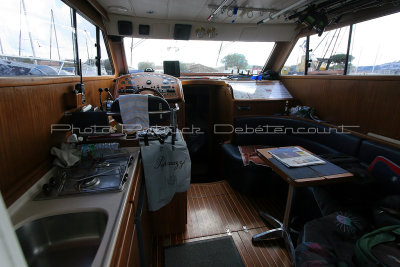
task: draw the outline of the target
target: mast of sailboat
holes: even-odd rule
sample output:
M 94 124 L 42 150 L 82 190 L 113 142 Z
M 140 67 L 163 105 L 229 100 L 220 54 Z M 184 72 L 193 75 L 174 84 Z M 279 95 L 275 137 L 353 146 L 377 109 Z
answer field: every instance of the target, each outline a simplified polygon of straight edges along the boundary
M 50 23 L 50 41 L 49 48 L 50 46 L 49 51 L 50 49 L 49 53 L 49 57 L 51 61 L 52 57 L 52 35 L 53 23 L 52 16 L 51 16 Z M 52 8 L 51 10 L 51 15 L 52 15 Z
M 218 53 L 217 59 L 216 62 L 216 66 L 218 66 L 218 63 L 221 51 L 222 51 L 223 41 L 221 41 L 220 47 Z
M 59 48 L 57 34 L 55 24 L 53 11 L 51 8 L 51 17 L 50 34 L 50 59 L 52 59 L 52 33 L 54 29 L 54 32 L 56 43 L 58 55 L 59 60 L 61 60 Z
M 20 0 L 20 17 L 19 15 L 20 21 L 20 23 L 19 27 L 20 25 L 19 34 L 19 54 L 17 55 L 21 56 L 21 49 L 22 39 L 21 41 L 22 37 L 22 3 Z
M 86 72 L 87 74 L 88 68 L 91 64 L 89 51 L 88 42 L 88 35 L 87 30 L 84 30 L 85 36 L 86 46 L 87 50 L 88 62 L 87 60 Z M 81 71 L 83 71 L 82 67 L 82 63 L 80 63 L 81 67 Z M 82 81 L 81 82 L 82 84 Z
M 85 38 L 87 51 L 88 59 L 90 59 L 89 49 L 88 44 L 88 35 L 87 30 L 84 30 L 85 34 Z
M 25 5 L 25 1 L 23 0 L 21 0 L 22 6 L 23 8 L 26 21 L 26 25 L 28 30 L 28 33 L 30 41 L 33 57 L 36 58 L 36 55 L 33 42 L 31 31 L 30 32 L 29 26 L 27 13 Z M 35 63 L 36 65 L 36 61 L 35 59 Z M 21 38 L 20 41 L 21 43 Z
M 0 38 L 0 44 L 1 54 L 4 54 L 4 52 L 2 44 L 1 37 Z
M 133 47 L 133 36 L 131 39 L 131 48 L 130 46 L 131 50 L 130 53 L 131 51 L 130 56 L 131 54 L 130 59 L 130 66 L 132 66 L 133 56 L 132 57 Z
M 135 48 L 146 40 L 147 39 L 141 39 L 137 42 L 134 44 L 133 43 L 133 37 L 132 38 L 131 45 L 130 49 L 131 47 L 131 66 L 132 64 L 133 57 L 132 54 L 134 48 Z

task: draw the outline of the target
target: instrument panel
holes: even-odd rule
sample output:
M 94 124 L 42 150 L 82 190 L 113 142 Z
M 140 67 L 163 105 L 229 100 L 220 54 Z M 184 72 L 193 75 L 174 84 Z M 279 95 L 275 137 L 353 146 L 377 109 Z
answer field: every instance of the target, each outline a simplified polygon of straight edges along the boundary
M 140 73 L 134 73 L 126 75 L 121 76 L 116 79 L 116 96 L 120 95 L 129 94 L 134 94 L 139 89 L 148 88 L 156 90 L 162 94 L 166 100 L 172 100 L 183 99 L 182 85 L 180 80 L 175 77 L 169 75 L 151 72 L 142 72 Z

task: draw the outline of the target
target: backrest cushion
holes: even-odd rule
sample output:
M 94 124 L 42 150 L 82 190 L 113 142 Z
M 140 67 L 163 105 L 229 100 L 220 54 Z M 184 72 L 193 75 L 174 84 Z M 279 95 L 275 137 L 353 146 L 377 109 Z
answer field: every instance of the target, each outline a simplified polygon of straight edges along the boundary
M 350 134 L 343 133 L 339 130 L 333 129 L 314 122 L 306 121 L 293 118 L 271 117 L 266 116 L 264 117 L 248 117 L 236 118 L 234 123 L 235 129 L 233 144 L 242 145 L 267 145 L 274 146 L 297 145 L 303 146 L 315 153 L 332 153 L 339 152 L 356 157 L 362 139 Z
M 382 156 L 393 162 L 398 165 L 400 165 L 400 150 L 393 147 L 391 147 L 371 141 L 367 140 L 362 140 L 359 152 L 358 157 L 360 161 L 368 165 L 371 164 L 374 159 L 379 156 Z

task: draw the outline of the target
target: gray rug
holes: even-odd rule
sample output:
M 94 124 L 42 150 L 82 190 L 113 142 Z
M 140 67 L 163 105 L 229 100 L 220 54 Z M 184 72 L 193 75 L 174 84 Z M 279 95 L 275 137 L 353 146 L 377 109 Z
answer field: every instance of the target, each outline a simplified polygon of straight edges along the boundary
M 167 267 L 237 267 L 243 267 L 245 266 L 231 236 L 226 236 L 218 238 L 210 239 L 187 243 L 175 246 L 164 248 L 164 266 Z

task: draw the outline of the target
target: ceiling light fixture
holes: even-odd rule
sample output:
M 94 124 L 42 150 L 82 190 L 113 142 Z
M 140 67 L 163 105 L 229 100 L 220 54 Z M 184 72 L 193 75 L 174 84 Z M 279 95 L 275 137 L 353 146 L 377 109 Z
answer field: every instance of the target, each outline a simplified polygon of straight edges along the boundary
M 111 13 L 127 13 L 128 11 L 128 9 L 122 6 L 109 6 L 108 9 Z

